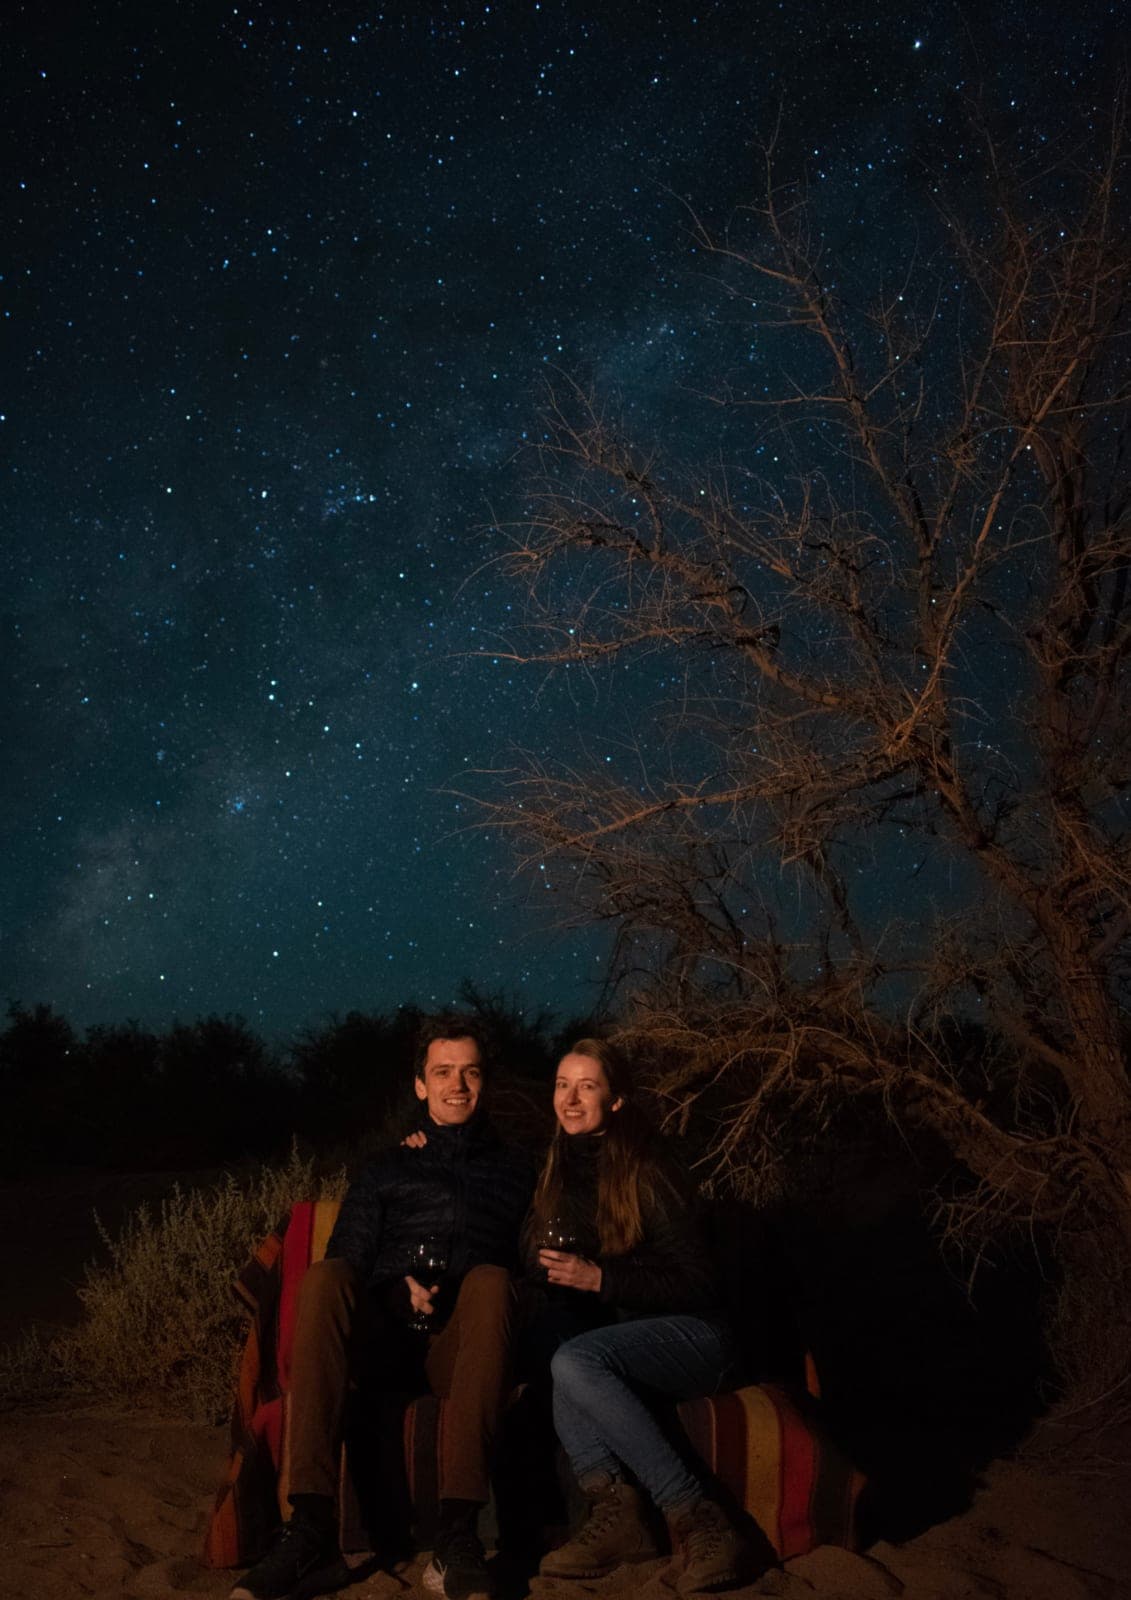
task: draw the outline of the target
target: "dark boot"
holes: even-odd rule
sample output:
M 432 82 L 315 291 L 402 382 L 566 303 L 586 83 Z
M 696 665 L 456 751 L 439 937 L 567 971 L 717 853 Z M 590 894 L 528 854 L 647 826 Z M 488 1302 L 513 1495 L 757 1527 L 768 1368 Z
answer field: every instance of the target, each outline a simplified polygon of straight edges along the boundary
M 496 1593 L 486 1562 L 485 1552 L 477 1530 L 481 1505 L 475 1501 L 444 1499 L 440 1502 L 434 1554 L 422 1577 L 423 1587 L 450 1600 L 487 1600 Z
M 232 1589 L 230 1600 L 289 1600 L 292 1596 L 314 1591 L 307 1589 L 307 1580 L 341 1562 L 337 1538 L 332 1526 L 306 1516 L 296 1510 L 289 1521 L 278 1529 L 266 1554 Z
M 682 1595 L 695 1595 L 735 1586 L 742 1582 L 752 1569 L 752 1553 L 744 1537 L 731 1523 L 720 1506 L 709 1500 L 702 1498 L 685 1502 L 666 1513 L 673 1553 L 673 1572 L 677 1591 Z
M 566 1579 L 584 1579 L 605 1576 L 624 1563 L 650 1560 L 659 1554 L 647 1517 L 645 1500 L 639 1491 L 625 1482 L 601 1473 L 581 1481 L 580 1488 L 588 1503 L 587 1519 L 569 1541 L 543 1558 L 539 1570 L 542 1576 Z

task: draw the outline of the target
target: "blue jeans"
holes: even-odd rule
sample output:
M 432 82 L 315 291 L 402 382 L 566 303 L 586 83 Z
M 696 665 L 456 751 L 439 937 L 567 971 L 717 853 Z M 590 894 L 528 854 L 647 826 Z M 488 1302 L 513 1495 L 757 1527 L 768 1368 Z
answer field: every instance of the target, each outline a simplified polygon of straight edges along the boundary
M 690 1315 L 643 1318 L 598 1328 L 573 1338 L 559 1348 L 551 1361 L 554 1425 L 579 1481 L 600 1471 L 620 1477 L 626 1467 L 662 1512 L 703 1493 L 702 1484 L 653 1411 L 657 1399 L 681 1400 L 712 1394 L 737 1382 L 738 1370 L 732 1335 L 724 1322 Z

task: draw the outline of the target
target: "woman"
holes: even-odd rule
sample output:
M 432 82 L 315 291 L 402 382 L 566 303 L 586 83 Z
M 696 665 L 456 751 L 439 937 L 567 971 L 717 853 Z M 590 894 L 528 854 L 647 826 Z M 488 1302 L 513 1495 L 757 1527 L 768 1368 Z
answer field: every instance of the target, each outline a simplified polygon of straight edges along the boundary
M 559 1063 L 554 1093 L 557 1129 L 536 1190 L 526 1235 L 550 1286 L 550 1319 L 566 1332 L 581 1319 L 597 1324 L 560 1344 L 551 1361 L 554 1423 L 588 1506 L 584 1523 L 567 1543 L 543 1558 L 541 1574 L 556 1578 L 595 1578 L 626 1562 L 657 1556 L 646 1496 L 666 1519 L 676 1560 L 675 1586 L 687 1595 L 738 1583 L 747 1565 L 746 1545 L 651 1409 L 644 1394 L 682 1399 L 713 1393 L 737 1381 L 733 1344 L 707 1254 L 695 1225 L 691 1185 L 634 1102 L 629 1067 L 621 1052 L 606 1042 L 584 1038 Z

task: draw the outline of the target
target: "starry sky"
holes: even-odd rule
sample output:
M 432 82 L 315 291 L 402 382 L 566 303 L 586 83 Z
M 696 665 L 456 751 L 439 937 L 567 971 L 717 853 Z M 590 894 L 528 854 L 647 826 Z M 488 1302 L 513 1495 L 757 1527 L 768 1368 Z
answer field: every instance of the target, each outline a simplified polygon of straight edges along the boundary
M 566 375 L 612 396 L 635 427 L 692 459 L 717 443 L 718 414 L 697 397 L 713 376 L 742 362 L 755 382 L 761 349 L 740 342 L 691 247 L 682 196 L 719 218 L 752 195 L 755 142 L 783 112 L 782 159 L 809 172 L 833 247 L 895 263 L 925 226 L 924 160 L 943 167 L 964 159 L 957 108 L 974 83 L 1032 139 L 1055 139 L 1073 103 L 1103 96 L 1102 72 L 1122 48 L 1120 4 L 894 5 L 860 0 L 478 4 L 59 0 L 8 6 L 0 30 L 5 218 L 0 266 L 4 856 L 0 920 L 0 998 L 54 1002 L 77 1024 L 233 1011 L 276 1035 L 335 1011 L 449 1001 L 461 978 L 570 1014 L 592 1005 L 605 965 L 602 935 L 558 930 L 557 884 L 516 878 L 506 844 L 481 831 L 460 791 L 469 772 L 506 762 L 514 746 L 549 757 L 649 700 L 648 664 L 618 686 L 551 680 L 493 657 L 520 599 L 498 575 L 496 523 L 518 520 L 546 381 Z

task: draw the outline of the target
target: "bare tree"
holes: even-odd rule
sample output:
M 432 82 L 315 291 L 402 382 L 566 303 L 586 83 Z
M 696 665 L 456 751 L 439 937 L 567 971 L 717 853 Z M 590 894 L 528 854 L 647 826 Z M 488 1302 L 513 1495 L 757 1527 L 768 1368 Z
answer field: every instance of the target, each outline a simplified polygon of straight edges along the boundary
M 728 446 L 713 464 L 690 471 L 630 444 L 593 399 L 569 387 L 549 401 L 533 511 L 500 559 L 527 590 L 526 632 L 508 643 L 513 659 L 598 673 L 615 664 L 674 686 L 665 711 L 635 733 L 629 760 L 515 765 L 489 802 L 489 822 L 514 834 L 526 860 L 572 867 L 586 915 L 612 919 L 633 1002 L 629 1024 L 668 1064 L 663 1084 L 677 1110 L 705 1097 L 724 1106 L 713 1150 L 716 1165 L 754 1189 L 770 1170 L 783 1128 L 836 1095 L 875 1095 L 901 1124 L 937 1133 L 972 1176 L 957 1223 L 1011 1217 L 1059 1229 L 1074 1260 L 1103 1258 L 1117 1281 L 1131 1256 L 1131 1108 L 1123 1036 L 1131 905 L 1131 630 L 1128 430 L 1131 260 L 1122 115 L 1105 150 L 1007 174 L 987 138 L 985 188 L 940 219 L 946 247 L 864 308 L 842 286 L 849 263 L 826 258 L 805 193 L 778 185 L 768 149 L 762 200 L 720 234 L 694 219 L 695 245 L 714 258 L 725 293 L 783 358 L 776 392 L 749 394 L 724 379 L 712 397 Z M 909 875 L 902 927 L 876 919 L 873 877 L 911 841 L 932 866 L 946 862 L 958 888 L 933 906 Z M 995 1059 L 960 1071 L 937 1046 L 938 1017 L 980 1015 L 1001 1041 Z M 769 887 L 786 872 L 806 878 L 805 916 L 782 917 Z

